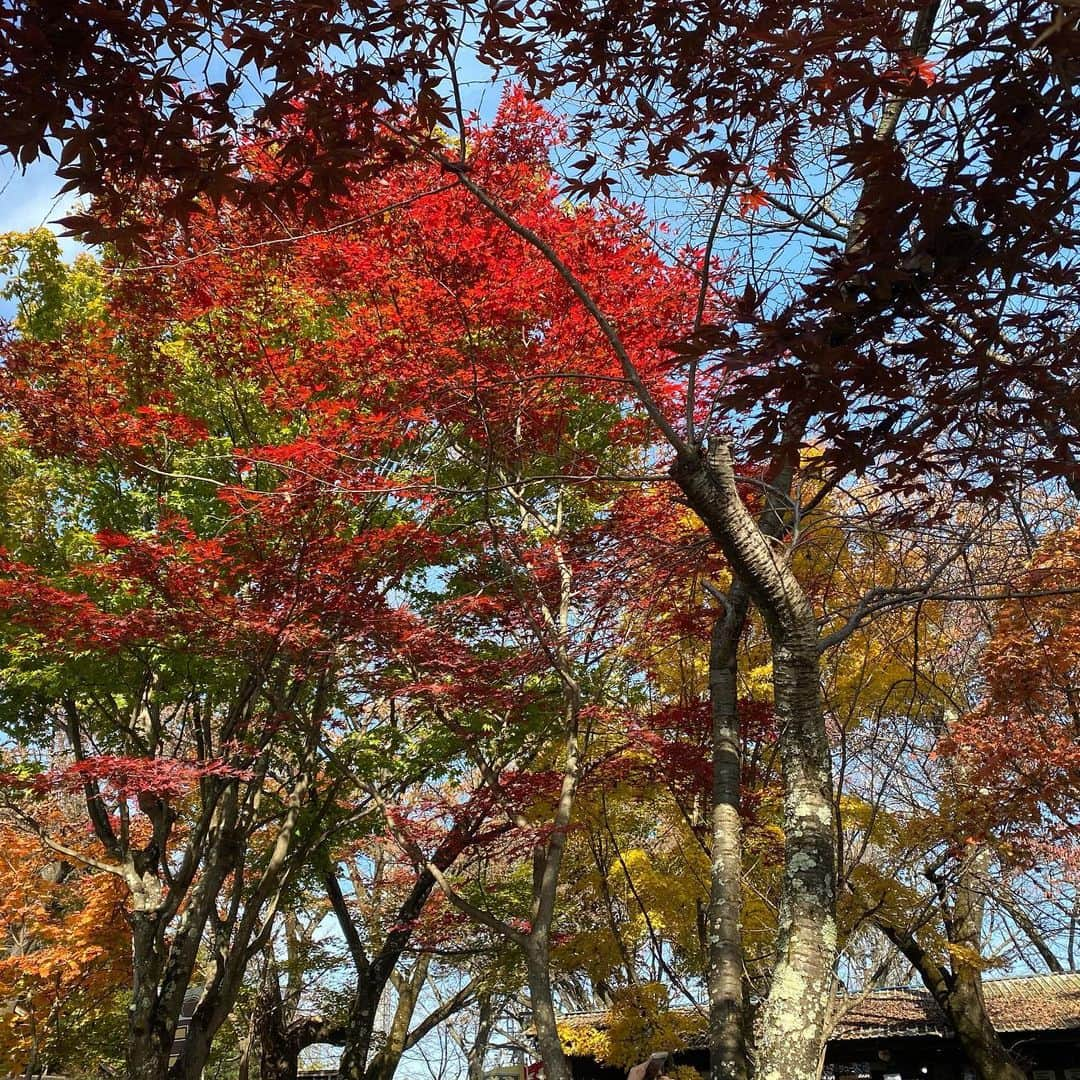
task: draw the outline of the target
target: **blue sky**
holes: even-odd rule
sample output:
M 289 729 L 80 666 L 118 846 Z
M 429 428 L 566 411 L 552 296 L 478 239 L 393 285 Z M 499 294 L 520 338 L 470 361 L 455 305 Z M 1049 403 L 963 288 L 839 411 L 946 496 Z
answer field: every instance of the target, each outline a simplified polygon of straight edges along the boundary
M 48 225 L 52 221 L 69 213 L 76 200 L 72 194 L 61 196 L 57 193 L 63 182 L 55 175 L 56 163 L 45 157 L 30 165 L 25 172 L 9 159 L 0 160 L 0 233 L 16 231 L 21 232 Z M 70 259 L 81 246 L 73 239 L 61 239 L 61 251 Z M 0 300 L 0 319 L 11 319 L 15 313 L 14 305 L 10 301 Z M 56 226 L 51 226 L 58 234 L 61 230 Z
M 0 234 L 7 232 L 20 232 L 47 226 L 59 235 L 62 228 L 51 223 L 72 213 L 78 201 L 77 193 L 58 194 L 64 182 L 56 176 L 56 162 L 46 157 L 40 158 L 24 170 L 9 157 L 0 158 Z M 493 85 L 489 72 L 466 57 L 460 68 L 463 101 L 467 111 L 476 110 L 488 119 L 493 114 L 502 89 L 501 81 Z M 84 246 L 70 238 L 60 238 L 61 251 L 67 259 L 72 258 Z M 0 319 L 11 318 L 15 311 L 10 303 L 0 300 Z
M 25 173 L 8 159 L 0 163 L 0 232 L 23 231 L 46 225 L 52 220 L 66 215 L 74 204 L 74 195 L 57 195 L 62 182 L 55 174 L 55 163 L 46 157 L 30 165 Z M 74 250 L 76 245 L 71 241 L 66 241 L 64 246 Z

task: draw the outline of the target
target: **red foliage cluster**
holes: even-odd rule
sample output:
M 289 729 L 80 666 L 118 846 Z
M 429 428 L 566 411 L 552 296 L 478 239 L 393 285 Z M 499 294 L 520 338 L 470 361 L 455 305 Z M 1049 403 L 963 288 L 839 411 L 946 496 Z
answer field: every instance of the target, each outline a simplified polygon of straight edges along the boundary
M 0 783 L 5 787 L 29 791 L 41 795 L 53 792 L 83 794 L 91 786 L 101 793 L 127 799 L 147 795 L 165 799 L 183 797 L 203 778 L 251 779 L 250 771 L 231 765 L 224 761 L 187 761 L 166 757 L 140 758 L 101 754 L 33 776 L 11 773 L 0 773 Z
M 1076 857 L 1069 853 L 1080 808 L 1080 722 L 1075 699 L 1080 651 L 1080 529 L 1073 528 L 1046 538 L 1028 567 L 1011 583 L 1017 597 L 1002 603 L 994 635 L 981 658 L 988 693 L 979 708 L 957 721 L 938 749 L 953 760 L 962 783 L 959 799 L 968 829 L 1001 834 L 1035 860 L 1055 848 L 1071 863 Z
M 319 230 L 254 209 L 207 212 L 179 232 L 155 181 L 132 193 L 144 232 L 140 256 L 112 263 L 109 317 L 55 343 L 5 341 L 0 401 L 26 451 L 50 470 L 79 517 L 80 541 L 48 552 L 16 550 L 0 559 L 0 635 L 77 683 L 86 664 L 106 664 L 120 711 L 145 694 L 145 664 L 165 672 L 151 699 L 165 710 L 162 733 L 149 749 L 122 723 L 85 744 L 121 748 L 39 776 L 31 790 L 86 794 L 95 829 L 117 844 L 93 800 L 135 801 L 154 822 L 153 860 L 174 857 L 185 838 L 156 839 L 169 827 L 152 801 L 191 798 L 195 818 L 203 779 L 276 781 L 247 766 L 314 725 L 345 729 L 357 701 L 393 702 L 407 719 L 425 716 L 448 748 L 474 738 L 536 739 L 559 717 L 561 685 L 551 672 L 553 646 L 583 672 L 625 639 L 627 600 L 670 554 L 655 494 L 634 509 L 602 474 L 622 462 L 638 468 L 648 452 L 645 428 L 609 349 L 549 262 L 504 230 L 434 166 L 413 160 L 345 187 Z M 694 296 L 692 275 L 666 265 L 639 233 L 640 220 L 620 208 L 561 204 L 545 156 L 560 126 L 518 92 L 510 92 L 492 128 L 471 130 L 471 172 L 547 240 L 620 318 L 620 332 L 658 400 L 678 402 L 667 343 L 685 331 Z M 405 889 L 418 857 L 460 842 L 506 863 L 527 856 L 552 836 L 544 817 L 560 786 L 556 772 L 510 770 L 465 799 L 391 811 Z M 568 507 L 560 530 L 540 528 L 507 499 L 508 478 L 521 478 L 525 500 L 561 489 Z M 273 185 L 288 162 L 251 144 L 244 149 L 247 170 Z M 562 605 L 566 576 L 573 582 L 572 612 L 561 631 L 544 620 Z M 329 679 L 331 706 L 307 690 Z M 196 697 L 200 718 L 206 737 L 184 711 Z M 515 814 L 538 824 L 508 826 Z
M 42 451 L 93 463 L 106 453 L 124 458 L 130 463 L 154 463 L 167 443 L 188 447 L 207 437 L 205 422 L 177 410 L 174 396 L 161 386 L 151 387 L 134 402 L 131 396 L 131 379 L 139 376 L 116 354 L 113 337 L 105 327 L 98 327 L 95 334 L 51 344 L 24 342 L 5 351 L 4 400 L 21 415 L 28 440 Z
M 212 777 L 227 779 L 251 779 L 250 773 L 221 761 L 205 762 L 191 762 L 168 758 L 128 758 L 111 755 L 98 755 L 45 774 L 34 783 L 38 789 L 82 793 L 88 783 L 102 784 L 123 799 L 146 794 L 163 798 L 176 798 L 185 794 L 202 779 Z

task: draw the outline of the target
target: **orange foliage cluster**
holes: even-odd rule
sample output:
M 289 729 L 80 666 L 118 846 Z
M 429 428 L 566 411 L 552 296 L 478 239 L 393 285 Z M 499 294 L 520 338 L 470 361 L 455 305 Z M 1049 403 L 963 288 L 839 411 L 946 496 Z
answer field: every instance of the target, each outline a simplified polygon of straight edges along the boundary
M 0 931 L 3 945 L 0 954 L 0 1070 L 22 1071 L 30 1060 L 44 1061 L 63 1039 L 71 1037 L 80 1026 L 107 1013 L 120 990 L 130 982 L 130 965 L 123 885 L 116 876 L 59 866 L 54 855 L 25 833 L 5 826 L 0 828 Z

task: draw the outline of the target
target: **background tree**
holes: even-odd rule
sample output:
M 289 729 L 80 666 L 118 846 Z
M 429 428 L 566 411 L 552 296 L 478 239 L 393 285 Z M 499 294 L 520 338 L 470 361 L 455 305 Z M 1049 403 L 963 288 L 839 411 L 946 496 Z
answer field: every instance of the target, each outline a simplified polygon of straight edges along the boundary
M 93 1076 L 99 1062 L 115 1068 L 122 1056 L 126 1006 L 124 991 L 130 982 L 127 927 L 124 915 L 124 893 L 116 878 L 61 861 L 31 836 L 5 825 L 0 831 L 4 853 L 0 863 L 0 917 L 3 921 L 3 953 L 0 959 L 0 1058 L 7 1070 L 33 1076 L 78 1067 Z
M 328 459 L 310 433 L 310 410 L 273 402 L 262 392 L 275 381 L 265 350 L 284 339 L 299 353 L 320 347 L 316 308 L 292 306 L 284 282 L 248 265 L 260 285 L 237 295 L 205 290 L 179 307 L 166 302 L 167 281 L 131 280 L 111 298 L 110 322 L 67 323 L 57 343 L 18 338 L 6 350 L 3 395 L 6 426 L 44 530 L 4 554 L 5 727 L 40 749 L 61 737 L 71 758 L 20 788 L 79 792 L 102 851 L 90 864 L 122 879 L 130 895 L 135 977 L 127 1068 L 133 1076 L 165 1074 L 180 1005 L 205 944 L 211 949 L 210 974 L 174 1075 L 196 1075 L 240 987 L 246 965 L 268 939 L 282 895 L 337 812 L 320 743 L 325 722 L 355 691 L 341 676 L 362 677 L 376 643 L 395 641 L 397 617 L 385 593 L 434 541 L 407 519 L 402 501 L 389 508 L 354 436 L 351 474 L 371 495 L 335 496 L 318 473 Z M 15 784 L 7 801 L 12 815 L 64 858 L 87 861 L 49 829 L 37 796 L 23 797 Z M 385 447 L 385 429 L 368 445 Z
M 972 521 L 972 505 L 965 501 L 953 522 L 940 518 L 932 529 L 890 533 L 849 552 L 848 578 L 866 554 L 865 569 L 892 574 L 906 566 L 922 577 L 935 562 L 935 588 L 915 607 L 894 607 L 844 642 L 833 675 L 847 683 L 847 691 L 830 698 L 845 711 L 834 716 L 839 735 L 839 819 L 845 834 L 842 865 L 849 944 L 858 949 L 860 927 L 875 927 L 885 935 L 939 1003 L 980 1077 L 1019 1077 L 1023 1072 L 996 1036 L 982 1000 L 981 974 L 1016 961 L 1015 933 L 1027 939 L 1027 951 L 1058 971 L 1062 966 L 1031 916 L 1030 882 L 1023 882 L 1024 870 L 1040 872 L 1013 860 L 1006 836 L 1022 826 L 1022 816 L 1007 808 L 1013 788 L 980 785 L 946 749 L 982 693 L 981 657 L 1000 598 L 1016 587 L 1014 555 L 1021 538 L 1012 514 L 992 505 L 987 515 Z M 970 814 L 963 809 L 973 798 L 982 805 Z

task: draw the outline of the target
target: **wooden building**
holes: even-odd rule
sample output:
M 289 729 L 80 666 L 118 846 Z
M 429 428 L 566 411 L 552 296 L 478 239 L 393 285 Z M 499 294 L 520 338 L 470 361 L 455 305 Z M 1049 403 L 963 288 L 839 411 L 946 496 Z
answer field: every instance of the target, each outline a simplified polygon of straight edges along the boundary
M 884 989 L 838 1002 L 838 1017 L 827 1047 L 825 1076 L 837 1080 L 974 1080 L 974 1075 L 932 996 L 922 988 Z M 1033 1080 L 1080 1080 L 1080 974 L 1066 974 L 984 980 L 984 992 L 989 1015 L 1001 1037 Z M 601 1065 L 592 1058 L 571 1057 L 574 1080 L 624 1080 L 625 1070 Z M 693 1045 L 673 1053 L 672 1064 L 688 1064 L 708 1076 L 708 1053 L 705 1045 Z M 603 1024 L 603 1013 L 571 1018 L 570 1023 Z
M 841 1013 L 826 1054 L 832 1077 L 883 1080 L 971 1080 L 975 1077 L 935 1001 L 926 990 L 905 988 L 878 991 L 852 1003 Z M 1034 1080 L 1080 1080 L 1080 973 L 984 980 L 984 995 L 989 1016 L 1000 1036 Z

